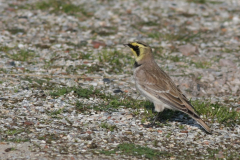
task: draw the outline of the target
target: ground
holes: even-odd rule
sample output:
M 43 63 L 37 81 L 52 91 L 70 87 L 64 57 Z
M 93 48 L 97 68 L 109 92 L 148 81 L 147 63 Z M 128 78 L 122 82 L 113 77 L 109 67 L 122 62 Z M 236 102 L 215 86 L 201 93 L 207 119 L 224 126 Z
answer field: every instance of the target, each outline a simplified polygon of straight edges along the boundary
M 175 0 L 167 1 L 163 0 L 149 1 L 133 0 L 127 1 L 95 0 L 43 0 L 0 0 L 0 129 L 0 159 L 172 159 L 240 159 L 239 149 L 240 145 L 240 18 L 240 2 L 232 0 Z M 130 50 L 122 44 L 134 41 L 143 41 L 152 47 L 155 59 L 159 66 L 169 75 L 190 101 L 202 118 L 213 130 L 213 134 L 207 134 L 193 119 L 182 113 L 167 110 L 160 114 L 155 124 L 149 127 L 155 115 L 153 104 L 140 95 L 136 89 L 132 78 L 134 58 Z

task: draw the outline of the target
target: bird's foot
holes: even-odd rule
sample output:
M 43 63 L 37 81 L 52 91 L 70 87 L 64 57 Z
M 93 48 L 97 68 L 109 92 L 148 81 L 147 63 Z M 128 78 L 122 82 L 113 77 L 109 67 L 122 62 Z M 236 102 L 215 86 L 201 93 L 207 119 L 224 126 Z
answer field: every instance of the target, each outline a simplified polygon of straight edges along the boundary
M 157 120 L 159 113 L 159 111 L 156 116 L 154 118 L 153 122 L 144 126 L 147 128 L 150 128 L 154 126 L 156 120 Z

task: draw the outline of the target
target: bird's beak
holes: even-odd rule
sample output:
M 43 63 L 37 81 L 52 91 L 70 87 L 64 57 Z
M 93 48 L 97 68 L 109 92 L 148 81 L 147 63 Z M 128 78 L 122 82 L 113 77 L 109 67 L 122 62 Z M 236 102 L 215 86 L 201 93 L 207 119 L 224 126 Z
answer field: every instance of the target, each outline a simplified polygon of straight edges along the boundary
M 129 44 L 123 44 L 126 48 L 128 46 L 129 48 Z

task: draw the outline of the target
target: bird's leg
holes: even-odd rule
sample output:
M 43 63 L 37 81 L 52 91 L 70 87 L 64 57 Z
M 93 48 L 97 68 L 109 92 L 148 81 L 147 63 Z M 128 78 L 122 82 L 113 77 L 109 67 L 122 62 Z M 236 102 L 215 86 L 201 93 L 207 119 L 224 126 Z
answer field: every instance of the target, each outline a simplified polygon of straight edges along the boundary
M 164 108 L 162 104 L 154 103 L 156 113 L 157 112 L 158 112 L 155 117 L 153 122 L 150 124 L 153 125 L 154 124 L 158 117 L 160 112 L 161 112 L 165 109 Z
M 154 124 L 157 119 L 160 112 L 158 112 L 153 121 L 151 124 L 151 125 L 155 125 Z
M 157 120 L 159 113 L 159 111 L 154 118 L 153 122 L 145 126 L 148 127 L 152 127 L 155 123 L 156 119 Z

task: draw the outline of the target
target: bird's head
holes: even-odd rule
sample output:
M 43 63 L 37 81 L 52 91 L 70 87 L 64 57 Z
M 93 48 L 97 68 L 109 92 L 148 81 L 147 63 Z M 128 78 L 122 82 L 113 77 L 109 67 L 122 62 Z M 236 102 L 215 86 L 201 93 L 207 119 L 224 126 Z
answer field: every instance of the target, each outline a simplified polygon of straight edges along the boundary
M 123 45 L 130 47 L 131 51 L 132 51 L 135 58 L 136 62 L 139 62 L 149 58 L 154 58 L 152 57 L 152 53 L 151 49 L 148 45 L 141 42 L 130 42 L 132 43 L 125 44 Z

